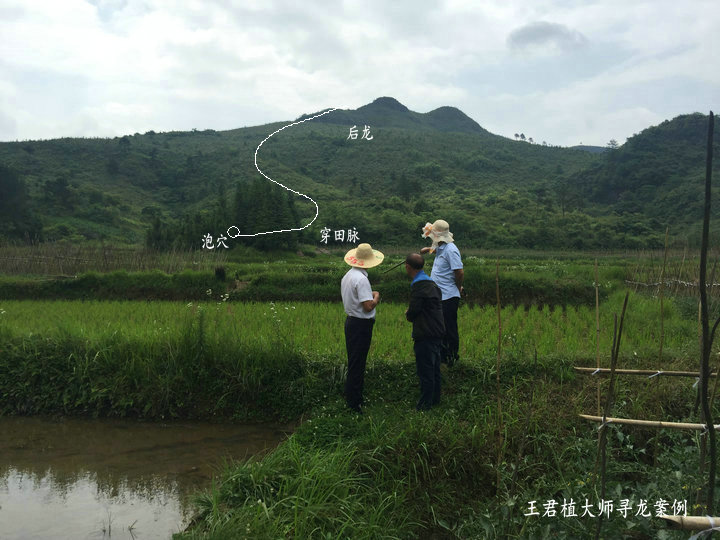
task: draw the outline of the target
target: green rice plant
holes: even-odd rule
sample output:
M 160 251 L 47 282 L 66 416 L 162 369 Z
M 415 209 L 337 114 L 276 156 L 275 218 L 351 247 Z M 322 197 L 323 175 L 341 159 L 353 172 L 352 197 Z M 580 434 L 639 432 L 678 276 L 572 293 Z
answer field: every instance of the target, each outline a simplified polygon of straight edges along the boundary
M 275 537 L 324 538 L 331 530 L 333 537 L 368 538 L 402 538 L 405 530 L 413 525 L 402 512 L 404 493 L 398 490 L 387 496 L 373 484 L 371 476 L 360 467 L 367 457 L 351 445 L 339 444 L 325 450 L 310 450 L 301 446 L 292 438 L 288 442 L 260 461 L 254 460 L 241 464 L 228 464 L 222 472 L 219 482 L 210 494 L 198 499 L 199 515 L 198 526 L 180 537 L 187 538 L 231 538 L 238 534 L 255 538 Z
M 224 251 L 188 251 L 158 252 L 134 248 L 120 248 L 103 245 L 99 246 L 79 245 L 73 243 L 60 242 L 38 244 L 27 246 L 3 245 L 3 255 L 0 259 L 0 273 L 10 275 L 74 275 L 84 272 L 109 272 L 119 270 L 125 270 L 133 272 L 155 269 L 170 273 L 180 271 L 184 269 L 209 270 L 218 265 L 226 264 L 228 257 Z
M 596 427 L 576 415 L 595 411 L 595 379 L 572 374 L 572 365 L 595 365 L 595 311 L 589 307 L 505 306 L 502 311 L 504 340 L 500 368 L 504 447 L 497 449 L 495 385 L 495 361 L 498 325 L 494 305 L 460 308 L 461 363 L 445 373 L 440 407 L 419 415 L 414 409 L 418 386 L 404 304 L 380 303 L 366 375 L 366 413 L 360 417 L 347 411 L 342 398 L 345 364 L 342 306 L 338 303 L 230 302 L 217 291 L 203 292 L 207 301 L 187 303 L 157 302 L 56 302 L 2 301 L 0 319 L 0 410 L 4 413 L 85 414 L 150 417 L 296 418 L 303 412 L 305 419 L 290 440 L 265 458 L 227 465 L 211 490 L 200 498 L 197 524 L 183 536 L 194 538 L 281 537 L 479 537 L 484 538 L 585 537 L 595 524 L 587 519 L 525 516 L 528 500 L 595 498 Z M 615 429 L 610 441 L 609 492 L 625 498 L 682 497 L 695 489 L 697 441 L 685 434 L 622 429 Z M 692 414 L 692 380 L 647 380 L 620 378 L 615 412 L 620 416 L 682 420 Z M 631 296 L 621 361 L 623 367 L 656 367 L 657 335 L 650 328 L 659 322 L 659 301 L 643 295 Z M 665 318 L 665 369 L 692 367 L 696 358 L 696 323 L 667 299 Z M 601 355 L 609 356 L 613 312 L 622 300 L 612 293 L 601 307 Z M 642 519 L 608 520 L 607 534 L 621 534 L 624 526 L 651 535 L 651 522 Z

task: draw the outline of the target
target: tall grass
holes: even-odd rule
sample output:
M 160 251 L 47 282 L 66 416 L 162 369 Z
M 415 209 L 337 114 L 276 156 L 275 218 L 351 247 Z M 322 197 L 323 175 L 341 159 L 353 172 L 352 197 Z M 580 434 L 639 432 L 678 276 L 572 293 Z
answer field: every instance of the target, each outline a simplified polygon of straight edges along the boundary
M 460 310 L 461 362 L 445 374 L 441 407 L 422 415 L 412 409 L 418 392 L 408 324 L 404 319 L 404 305 L 380 303 L 366 377 L 366 415 L 358 416 L 346 411 L 342 396 L 345 360 L 342 306 L 337 303 L 233 303 L 211 290 L 205 302 L 0 302 L 0 404 L 3 412 L 120 415 L 160 418 L 164 416 L 258 418 L 309 415 L 290 441 L 262 460 L 227 465 L 208 494 L 201 496 L 199 517 L 188 538 L 340 537 L 375 538 L 449 537 L 472 538 L 585 537 L 595 522 L 576 518 L 524 517 L 529 500 L 595 499 L 595 427 L 578 419 L 577 413 L 595 410 L 595 392 L 589 378 L 572 374 L 572 365 L 595 365 L 594 312 L 586 307 L 503 307 L 502 385 L 504 444 L 497 483 L 494 386 L 497 326 L 495 308 L 464 305 Z M 693 436 L 612 429 L 609 491 L 615 498 L 682 499 L 695 488 Z M 623 367 L 694 368 L 697 354 L 696 320 L 677 303 L 665 301 L 665 366 L 656 366 L 660 303 L 648 296 L 631 296 L 620 363 Z M 685 419 L 692 417 L 692 380 L 645 381 L 625 379 L 618 382 L 616 415 L 644 418 Z M 621 305 L 622 295 L 613 293 L 602 307 L 601 352 L 609 357 L 611 318 Z M 629 527 L 648 535 L 654 531 L 650 519 L 608 519 L 607 532 L 620 534 Z M 659 468 L 651 466 L 656 454 Z
M 327 449 L 306 448 L 293 438 L 262 460 L 254 460 L 242 466 L 228 464 L 219 481 L 208 494 L 198 499 L 199 515 L 202 525 L 186 536 L 190 538 L 237 538 L 238 531 L 247 537 L 264 538 L 325 538 L 324 531 L 335 531 L 336 536 L 351 538 L 400 538 L 412 524 L 404 508 L 406 491 L 401 480 L 395 483 L 395 489 L 388 493 L 384 485 L 377 485 L 368 467 L 371 462 L 382 466 L 372 455 L 346 443 L 338 443 Z
M 271 416 L 273 408 L 267 405 L 275 382 L 281 389 L 303 377 L 304 360 L 279 333 L 266 333 L 258 338 L 228 312 L 233 310 L 224 304 L 192 305 L 113 303 L 48 303 L 42 312 L 48 327 L 37 327 L 40 304 L 8 303 L 1 323 L 4 349 L 0 365 L 0 390 L 3 396 L 2 411 L 27 413 L 50 412 L 145 416 L 151 417 L 233 415 L 255 410 L 258 416 Z
M 103 245 L 97 246 L 79 245 L 64 243 L 46 243 L 30 246 L 22 246 L 4 245 L 0 254 L 0 274 L 19 275 L 69 276 L 91 271 L 108 272 L 121 270 L 130 271 L 145 271 L 155 269 L 170 273 L 178 272 L 185 269 L 206 270 L 225 263 L 227 259 L 227 253 L 221 250 L 213 251 L 208 250 L 159 252 L 135 248 L 120 248 Z
M 345 315 L 339 303 L 267 302 L 232 303 L 212 291 L 205 291 L 209 301 L 188 303 L 156 302 L 3 301 L 0 306 L 5 311 L 0 324 L 18 340 L 40 335 L 46 340 L 63 341 L 75 337 L 101 349 L 124 344 L 134 344 L 142 351 L 174 350 L 180 343 L 190 348 L 190 340 L 197 339 L 199 317 L 203 316 L 202 337 L 211 343 L 214 356 L 230 355 L 239 346 L 264 349 L 279 342 L 309 357 L 344 359 L 343 323 Z M 504 341 L 503 352 L 511 359 L 529 360 L 536 349 L 540 358 L 594 358 L 595 346 L 594 312 L 586 307 L 505 307 L 502 311 Z M 382 302 L 378 308 L 370 360 L 404 361 L 411 358 L 410 333 L 411 327 L 404 317 L 405 305 Z M 660 329 L 659 305 L 655 299 L 634 295 L 632 299 L 624 339 L 625 356 L 630 361 L 649 359 L 656 353 Z M 461 353 L 466 362 L 482 362 L 496 354 L 497 318 L 494 307 L 461 306 L 459 314 Z M 696 321 L 669 300 L 665 305 L 666 349 L 670 358 L 679 363 L 694 359 L 696 348 Z M 615 294 L 601 307 L 601 350 L 609 355 L 613 313 L 620 308 L 621 294 Z
M 4 412 L 75 412 L 156 417 L 168 416 L 259 415 L 291 414 L 294 408 L 299 414 L 307 400 L 340 386 L 344 374 L 345 354 L 343 331 L 344 312 L 339 304 L 313 303 L 230 303 L 224 297 L 202 303 L 138 302 L 47 302 L 13 301 L 1 303 L 0 328 L 3 353 L 0 358 L 0 388 Z M 533 371 L 532 356 L 537 350 L 539 370 L 569 373 L 568 363 L 593 366 L 595 346 L 594 320 L 590 309 L 584 308 L 503 308 L 502 377 Z M 656 301 L 635 295 L 628 315 L 621 366 L 694 369 L 697 350 L 696 323 L 667 301 L 665 311 L 665 366 L 655 366 L 659 325 Z M 464 307 L 459 312 L 462 363 L 484 369 L 483 378 L 495 373 L 497 321 L 492 307 Z M 380 304 L 368 365 L 414 365 L 409 324 L 405 321 L 403 304 Z M 610 328 L 612 311 L 618 307 L 618 297 L 614 296 L 603 307 L 600 350 L 608 357 L 611 344 Z M 290 399 L 279 399 L 277 395 L 291 391 Z

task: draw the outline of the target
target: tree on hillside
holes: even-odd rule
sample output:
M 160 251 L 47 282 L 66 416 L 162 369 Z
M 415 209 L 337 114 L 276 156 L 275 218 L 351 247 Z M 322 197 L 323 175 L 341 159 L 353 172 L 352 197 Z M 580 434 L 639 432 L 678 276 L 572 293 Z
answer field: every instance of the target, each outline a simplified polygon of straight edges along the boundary
M 531 144 L 535 143 L 534 142 L 533 138 L 531 136 L 529 139 L 528 137 L 528 142 Z
M 525 133 L 521 133 L 520 135 L 520 139 L 524 141 L 526 140 L 526 138 L 524 134 Z
M 407 174 L 403 172 L 400 176 L 399 180 L 397 180 L 395 191 L 403 200 L 410 201 L 415 196 L 419 196 L 422 192 L 422 185 L 417 178 L 408 179 Z
M 516 140 L 519 139 L 519 135 L 520 134 L 516 133 L 515 132 L 514 137 Z
M 245 184 L 238 182 L 236 187 L 232 211 L 233 220 L 232 223 L 239 228 L 241 228 L 241 235 L 245 232 L 241 224 L 243 223 L 246 218 L 248 212 L 249 202 L 246 197 L 245 192 L 247 188 Z
M 119 173 L 119 164 L 116 158 L 114 157 L 110 157 L 107 163 L 106 168 L 108 173 L 112 176 L 113 176 Z
M 46 200 L 54 204 L 57 204 L 69 210 L 73 210 L 73 205 L 72 198 L 73 194 L 70 190 L 69 183 L 67 179 L 64 175 L 60 175 L 53 180 L 46 181 L 44 185 L 45 195 Z
M 117 141 L 122 152 L 124 153 L 128 152 L 129 149 L 131 144 L 130 138 L 126 135 L 122 137 Z
M 618 142 L 614 139 L 611 139 L 607 144 L 607 148 L 611 150 L 614 150 L 618 148 L 619 146 Z
M 145 242 L 146 247 L 153 250 L 162 250 L 169 249 L 171 244 L 168 227 L 161 221 L 160 217 L 156 215 L 153 219 L 151 228 L 146 231 Z
M 299 236 L 298 232 L 289 232 L 270 234 L 259 234 L 270 231 L 294 229 L 299 228 L 299 215 L 296 208 L 294 195 L 262 179 L 256 179 L 250 183 L 237 183 L 231 209 L 226 209 L 223 204 L 218 204 L 214 210 L 211 219 L 216 225 L 217 233 L 224 232 L 232 225 L 238 228 L 243 235 L 249 234 L 253 236 L 227 240 L 233 244 L 251 245 L 261 250 L 276 249 L 294 249 L 297 245 Z M 223 221 L 220 214 L 232 217 Z
M 16 171 L 0 163 L 0 237 L 15 238 L 23 238 L 34 240 L 40 237 L 42 232 L 42 225 L 29 206 L 30 199 L 26 185 Z

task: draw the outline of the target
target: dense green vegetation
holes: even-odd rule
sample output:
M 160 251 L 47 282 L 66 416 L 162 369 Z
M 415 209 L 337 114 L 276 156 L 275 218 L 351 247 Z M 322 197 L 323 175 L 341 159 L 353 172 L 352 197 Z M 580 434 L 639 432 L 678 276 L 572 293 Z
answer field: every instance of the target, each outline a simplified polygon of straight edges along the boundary
M 238 262 L 227 261 L 211 270 L 184 270 L 175 274 L 160 271 L 130 272 L 119 270 L 107 272 L 89 272 L 53 279 L 34 275 L 0 276 L 0 299 L 52 299 L 115 300 L 131 299 L 146 300 L 205 300 L 211 290 L 216 296 L 225 295 L 232 301 L 269 301 L 286 300 L 309 301 L 337 301 L 339 297 L 338 285 L 348 268 L 339 255 L 333 256 L 294 258 L 290 263 L 286 261 Z M 465 302 L 474 305 L 493 305 L 496 301 L 496 270 L 499 274 L 503 303 L 507 305 L 594 305 L 595 293 L 592 261 L 564 262 L 555 258 L 531 259 L 506 259 L 495 261 L 469 255 L 465 259 Z M 389 272 L 385 272 L 405 257 L 390 254 L 381 268 L 371 270 L 372 283 L 381 293 L 383 301 L 405 302 L 408 294 L 408 283 L 401 267 Z M 611 292 L 619 288 L 630 270 L 621 262 L 602 266 L 600 296 L 603 300 Z
M 573 374 L 572 365 L 595 365 L 595 312 L 588 306 L 503 307 L 500 373 L 503 439 L 498 439 L 495 385 L 498 325 L 496 307 L 464 305 L 459 312 L 462 362 L 446 373 L 442 406 L 424 415 L 412 409 L 418 392 L 404 303 L 381 303 L 366 375 L 366 414 L 359 416 L 345 409 L 342 396 L 345 366 L 340 303 L 233 302 L 214 289 L 204 302 L 0 301 L 0 389 L 2 413 L 90 414 L 103 416 L 264 419 L 304 418 L 296 433 L 272 454 L 246 463 L 228 463 L 210 490 L 198 499 L 198 517 L 187 538 L 351 537 L 356 538 L 523 538 L 534 537 L 590 538 L 597 519 L 526 516 L 529 502 L 575 500 L 579 517 L 586 498 L 597 505 L 600 489 L 595 474 L 596 426 L 578 418 L 577 413 L 595 413 L 596 379 Z M 688 513 L 695 513 L 695 490 L 702 485 L 697 473 L 697 440 L 692 435 L 614 427 L 611 432 L 608 493 L 617 506 L 621 500 L 688 500 Z M 619 363 L 629 368 L 697 369 L 696 306 L 665 298 L 663 360 L 658 360 L 659 299 L 636 294 L 631 297 Z M 615 414 L 624 417 L 695 421 L 692 379 L 620 379 Z M 644 537 L 677 537 L 659 530 L 659 520 L 615 513 L 604 524 L 604 537 L 616 538 L 629 529 Z M 601 305 L 600 361 L 606 366 L 614 314 L 618 313 L 624 292 L 616 290 Z M 586 278 L 590 265 L 556 265 Z
M 662 246 L 667 225 L 675 245 L 696 244 L 700 210 L 707 117 L 699 114 L 678 117 L 630 138 L 623 146 L 601 154 L 511 140 L 488 133 L 456 108 L 444 107 L 425 114 L 414 113 L 389 97 L 353 111 L 338 111 L 280 132 L 265 142 L 258 155 L 258 164 L 266 174 L 289 187 L 313 198 L 321 209 L 316 223 L 301 232 L 228 240 L 228 247 L 294 248 L 298 242 L 319 245 L 321 229 L 340 230 L 356 229 L 360 239 L 381 247 L 416 244 L 422 224 L 441 217 L 449 221 L 458 241 L 466 248 L 538 248 L 542 249 L 655 248 Z M 262 178 L 254 167 L 255 148 L 271 133 L 286 124 L 280 123 L 223 132 L 205 131 L 136 134 L 113 139 L 64 139 L 0 144 L 0 240 L 25 241 L 111 242 L 126 245 L 201 249 L 206 233 L 217 239 L 235 225 L 244 235 L 305 225 L 315 216 L 315 204 Z M 373 140 L 361 139 L 363 126 L 369 125 Z M 353 124 L 359 128 L 358 139 L 347 139 Z

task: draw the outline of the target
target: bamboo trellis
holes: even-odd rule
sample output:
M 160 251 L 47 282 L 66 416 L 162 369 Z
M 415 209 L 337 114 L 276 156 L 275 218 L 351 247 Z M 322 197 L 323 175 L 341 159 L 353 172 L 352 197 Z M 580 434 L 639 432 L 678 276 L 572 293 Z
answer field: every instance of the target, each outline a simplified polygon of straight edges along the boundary
M 641 427 L 656 428 L 666 428 L 682 430 L 690 430 L 703 431 L 707 429 L 706 424 L 696 423 L 670 422 L 619 418 L 610 417 L 604 418 L 601 416 L 579 414 L 580 417 L 595 422 L 602 422 L 606 424 L 612 423 L 622 425 L 632 425 Z M 720 424 L 714 424 L 715 431 L 720 430 Z
M 667 371 L 663 370 L 633 369 L 615 369 L 616 374 L 648 376 L 648 378 L 659 376 L 693 377 L 700 378 L 700 372 L 688 371 L 675 371 L 671 370 Z M 611 370 L 608 368 L 576 367 L 573 368 L 580 373 L 594 375 L 598 375 L 610 374 Z M 716 377 L 718 373 L 711 373 L 709 377 Z

